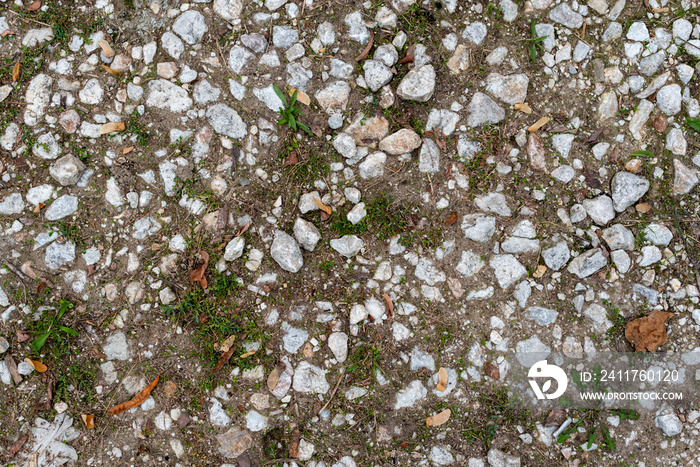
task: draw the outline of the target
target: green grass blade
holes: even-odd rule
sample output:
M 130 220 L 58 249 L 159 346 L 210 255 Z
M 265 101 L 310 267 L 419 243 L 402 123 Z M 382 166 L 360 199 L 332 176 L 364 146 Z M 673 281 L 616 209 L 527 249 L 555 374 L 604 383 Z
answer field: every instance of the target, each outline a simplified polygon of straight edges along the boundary
M 63 326 L 59 326 L 59 329 L 66 333 L 70 334 L 74 336 L 78 336 L 79 334 L 78 332 L 70 328 Z
M 633 156 L 648 157 L 654 157 L 654 153 L 644 150 L 641 150 L 633 152 L 629 155 Z
M 37 352 L 39 352 L 46 342 L 51 333 L 50 331 L 43 334 L 42 334 L 33 341 L 32 341 L 31 345 L 33 349 Z
M 686 117 L 686 124 L 696 131 L 696 132 L 700 132 L 700 120 L 693 118 L 688 117 L 687 119 Z
M 302 123 L 298 122 L 298 124 L 299 128 L 306 132 L 308 135 L 312 136 L 313 134 L 309 127 Z
M 293 108 L 297 100 L 297 90 L 295 90 L 292 95 L 290 100 L 289 107 L 292 108 Z
M 293 115 L 290 115 L 289 118 L 289 126 L 294 130 L 298 129 L 297 128 L 297 124 L 296 120 Z
M 282 102 L 284 103 L 285 107 L 287 107 L 288 103 L 283 91 L 274 84 L 272 85 L 273 89 Z

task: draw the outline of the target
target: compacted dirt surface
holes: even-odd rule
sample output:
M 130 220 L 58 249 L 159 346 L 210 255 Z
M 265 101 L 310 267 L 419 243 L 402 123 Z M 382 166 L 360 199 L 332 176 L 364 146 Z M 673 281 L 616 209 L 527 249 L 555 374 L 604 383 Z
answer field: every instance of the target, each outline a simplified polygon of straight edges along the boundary
M 700 371 L 699 243 L 700 113 L 700 9 L 694 0 L 479 1 L 175 0 L 0 0 L 0 462 L 4 465 L 354 466 L 697 465 L 700 422 L 697 383 Z M 681 404 L 547 408 L 510 383 L 516 369 L 555 355 L 584 363 L 596 353 L 636 351 L 684 355 L 687 391 Z

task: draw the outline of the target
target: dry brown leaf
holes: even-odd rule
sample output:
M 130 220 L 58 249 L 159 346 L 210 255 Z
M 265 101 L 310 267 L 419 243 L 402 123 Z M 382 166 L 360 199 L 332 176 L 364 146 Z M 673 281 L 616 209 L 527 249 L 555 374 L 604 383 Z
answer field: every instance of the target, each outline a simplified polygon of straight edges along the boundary
M 297 101 L 298 101 L 308 106 L 310 106 L 311 100 L 310 102 L 310 97 L 304 92 L 300 90 L 290 87 L 289 91 L 288 91 L 290 96 L 295 92 L 293 91 L 297 91 Z
M 514 105 L 514 109 L 522 112 L 527 114 L 531 114 L 532 113 L 532 109 L 530 107 L 527 103 L 518 103 Z
M 282 167 L 284 168 L 285 167 L 295 165 L 298 163 L 298 159 L 297 155 L 295 151 L 292 151 L 287 157 L 283 163 Z
M 245 353 L 240 356 L 241 359 L 250 357 L 251 356 L 255 354 L 257 352 L 254 350 L 252 350 Z
M 25 361 L 31 364 L 38 373 L 43 373 L 47 371 L 48 367 L 39 361 L 33 360 L 26 358 L 25 357 Z
M 636 210 L 640 213 L 645 214 L 651 211 L 652 208 L 650 204 L 646 203 L 640 203 L 635 206 Z
M 20 62 L 17 62 L 14 66 L 12 72 L 12 81 L 15 82 L 19 81 L 20 75 Z
M 383 296 L 386 306 L 389 312 L 389 316 L 393 315 L 394 306 L 392 301 L 390 297 L 387 293 L 384 293 Z
M 369 40 L 366 46 L 360 54 L 356 57 L 355 61 L 358 62 L 363 59 L 367 56 L 373 44 L 374 36 L 374 32 L 370 30 L 371 35 L 370 36 Z
M 555 426 L 558 427 L 562 425 L 567 418 L 566 410 L 562 409 L 553 409 L 548 415 L 545 422 L 545 427 L 551 427 Z
M 34 0 L 27 8 L 28 11 L 35 11 L 39 9 L 42 5 L 41 0 Z
M 314 354 L 313 350 L 313 346 L 310 342 L 306 342 L 305 344 L 302 352 L 305 358 L 310 359 L 312 358 Z
M 110 122 L 104 124 L 100 127 L 99 134 L 102 135 L 114 132 L 121 131 L 125 131 L 125 123 L 121 122 Z
M 158 383 L 160 375 L 158 375 L 149 385 L 137 394 L 130 400 L 117 405 L 111 408 L 107 412 L 107 414 L 112 415 L 116 415 L 133 408 L 141 405 L 150 395 L 152 391 Z
M 298 450 L 300 439 L 301 438 L 299 429 L 295 429 L 293 433 L 292 438 L 290 444 L 289 453 L 289 457 L 293 459 L 297 458 L 299 454 Z
M 244 226 L 243 225 L 235 235 L 235 237 L 239 237 L 249 229 L 251 225 L 251 222 L 247 222 Z
M 134 148 L 133 146 L 129 146 L 129 147 L 124 148 L 122 152 L 123 155 L 130 153 Z
M 164 385 L 163 390 L 163 394 L 166 398 L 171 399 L 176 395 L 177 390 L 177 386 L 175 382 L 171 381 L 167 381 Z
M 216 373 L 217 371 L 223 367 L 223 365 L 227 363 L 230 359 L 235 350 L 235 348 L 232 344 L 221 356 L 218 361 L 217 364 L 213 370 L 212 373 Z
M 458 216 L 456 212 L 454 212 L 448 216 L 445 221 L 445 226 L 449 226 L 457 222 L 458 218 Z
M 18 343 L 21 343 L 26 341 L 30 339 L 32 337 L 31 336 L 25 333 L 18 331 L 16 331 L 16 339 Z
M 438 373 L 438 381 L 436 389 L 441 392 L 443 392 L 446 390 L 448 379 L 448 374 L 446 369 L 442 367 L 440 367 Z
M 636 352 L 647 352 L 645 351 L 655 352 L 658 347 L 664 344 L 668 341 L 668 337 L 665 325 L 666 320 L 673 316 L 673 313 L 659 310 L 653 310 L 649 315 L 633 320 L 626 325 L 625 332 L 625 337 L 635 348 Z
M 495 380 L 499 380 L 500 378 L 500 372 L 498 368 L 490 362 L 486 362 L 485 361 L 484 366 L 487 376 Z
M 24 434 L 17 439 L 17 441 L 8 449 L 7 454 L 7 459 L 12 459 L 21 449 L 26 442 L 28 438 L 28 435 Z
M 101 40 L 97 42 L 99 43 L 98 44 L 102 49 L 105 55 L 105 57 L 109 58 L 114 57 L 115 53 L 112 48 L 110 44 L 105 40 Z
M 528 132 L 532 133 L 538 130 L 550 121 L 550 117 L 542 117 L 534 124 L 528 128 Z
M 204 251 L 200 251 L 200 255 L 204 262 L 200 267 L 190 272 L 190 281 L 193 283 L 197 282 L 201 285 L 203 289 L 207 289 L 208 284 L 206 279 L 205 274 L 210 258 L 208 253 Z
M 3 38 L 9 35 L 13 35 L 17 34 L 13 31 L 9 29 L 8 29 L 0 33 L 0 37 L 4 37 Z
M 95 425 L 94 424 L 94 415 L 88 414 L 81 414 L 81 418 L 83 422 L 88 430 L 93 429 L 94 429 Z
M 122 73 L 106 65 L 102 64 L 102 68 L 109 73 L 116 76 L 120 76 L 121 74 Z
M 46 205 L 43 203 L 39 202 L 35 207 L 33 210 L 34 213 L 37 213 L 41 211 Z
M 451 409 L 447 409 L 434 416 L 426 418 L 426 426 L 430 427 L 431 426 L 438 426 L 443 424 L 447 422 L 451 415 Z
M 544 265 L 540 265 L 536 268 L 538 269 L 533 273 L 533 277 L 536 278 L 540 278 L 544 275 L 547 270 L 547 267 Z
M 236 335 L 232 335 L 226 339 L 221 345 L 219 351 L 226 353 L 233 345 L 236 339 Z
M 280 376 L 281 376 L 282 370 L 279 366 L 278 366 L 274 368 L 270 374 L 267 379 L 267 384 L 269 391 L 273 391 L 276 386 Z
M 329 206 L 325 205 L 322 201 L 317 198 L 313 198 L 314 201 L 317 206 L 323 211 L 327 214 L 330 215 L 332 214 L 332 208 Z

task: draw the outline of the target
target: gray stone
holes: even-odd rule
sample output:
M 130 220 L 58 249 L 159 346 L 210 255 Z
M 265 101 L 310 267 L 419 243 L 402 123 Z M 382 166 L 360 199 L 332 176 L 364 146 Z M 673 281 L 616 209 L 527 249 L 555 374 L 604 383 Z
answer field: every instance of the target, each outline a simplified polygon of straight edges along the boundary
M 308 251 L 313 251 L 321 237 L 320 233 L 314 224 L 298 217 L 293 228 L 295 238 L 301 247 Z
M 432 139 L 424 138 L 419 154 L 419 171 L 423 173 L 437 173 L 440 169 L 440 150 L 437 144 Z
M 104 91 L 102 87 L 97 79 L 89 79 L 85 85 L 79 92 L 79 98 L 81 102 L 85 104 L 94 105 L 99 104 L 102 100 L 104 96 Z
M 616 95 L 614 91 L 607 91 L 602 94 L 598 106 L 598 116 L 600 121 L 603 121 L 612 118 L 616 117 L 618 109 L 618 100 Z
M 186 90 L 169 81 L 162 79 L 148 81 L 148 88 L 149 94 L 146 103 L 147 106 L 154 107 L 172 112 L 183 112 L 189 109 L 193 103 Z
M 419 380 L 414 380 L 406 387 L 398 392 L 396 398 L 396 402 L 394 405 L 394 411 L 403 408 L 412 407 L 418 401 L 426 397 L 427 395 L 427 390 Z
M 283 347 L 285 351 L 291 354 L 294 354 L 302 347 L 309 337 L 309 334 L 305 331 L 301 329 L 295 328 L 285 322 L 282 325 L 282 331 L 284 332 L 283 339 Z
M 667 115 L 675 115 L 681 111 L 682 97 L 681 89 L 680 85 L 674 83 L 669 85 L 664 86 L 656 93 L 656 104 L 659 109 Z
M 206 116 L 209 122 L 217 133 L 225 135 L 235 139 L 241 139 L 245 137 L 247 133 L 247 127 L 239 115 L 235 110 L 224 104 L 220 103 L 211 106 L 207 109 Z
M 234 238 L 226 245 L 223 256 L 224 260 L 230 262 L 240 258 L 243 254 L 245 246 L 245 239 L 242 235 Z
M 360 165 L 358 166 L 360 177 L 364 179 L 370 179 L 383 176 L 384 172 L 383 167 L 386 160 L 386 154 L 382 152 L 376 152 L 366 157 Z
M 633 292 L 643 297 L 649 304 L 649 305 L 654 306 L 658 305 L 658 301 L 659 293 L 657 290 L 643 286 L 642 284 L 634 284 L 632 288 Z
M 362 202 L 355 205 L 348 213 L 346 217 L 351 224 L 355 225 L 362 221 L 367 214 L 367 210 L 365 208 L 365 203 Z
M 596 224 L 605 225 L 615 217 L 615 210 L 613 207 L 613 200 L 605 194 L 592 199 L 586 199 L 582 201 L 582 204 L 587 213 Z
M 307 361 L 303 361 L 295 368 L 293 382 L 293 389 L 298 392 L 303 393 L 312 393 L 325 394 L 329 391 L 330 386 L 326 380 L 326 375 L 327 371 L 313 365 Z
M 674 182 L 672 190 L 674 194 L 688 194 L 695 186 L 699 180 L 699 174 L 698 170 L 689 168 L 677 159 L 674 159 Z
M 21 213 L 25 207 L 25 203 L 20 193 L 13 193 L 3 198 L 0 202 L 0 215 L 12 215 Z
M 317 28 L 317 34 L 320 41 L 324 46 L 329 46 L 333 44 L 336 39 L 336 35 L 334 27 L 332 23 L 328 22 L 324 22 L 319 24 Z
M 574 134 L 557 134 L 552 136 L 552 143 L 554 147 L 561 156 L 565 158 L 568 158 L 573 142 L 576 137 Z
M 641 198 L 648 191 L 650 184 L 646 179 L 628 172 L 621 171 L 616 173 L 611 182 L 612 196 L 614 209 L 618 212 L 622 212 Z
M 641 232 L 645 240 L 649 241 L 655 245 L 660 246 L 668 246 L 673 239 L 673 235 L 671 231 L 665 226 L 661 224 L 656 223 L 652 223 L 645 227 Z
M 241 37 L 241 41 L 243 45 L 250 49 L 254 52 L 259 54 L 265 52 L 266 48 L 267 50 L 268 43 L 264 36 L 255 32 L 250 34 L 243 34 Z
M 397 95 L 405 100 L 412 100 L 420 102 L 426 102 L 432 97 L 436 83 L 436 75 L 433 65 L 427 64 L 417 68 L 415 68 L 408 72 L 399 85 L 397 89 Z
M 502 0 L 499 2 L 499 6 L 503 13 L 503 17 L 504 21 L 509 22 L 513 22 L 517 18 L 518 10 L 518 5 L 514 2 L 510 0 Z
M 305 68 L 298 62 L 294 62 L 287 65 L 287 71 L 288 75 L 287 83 L 290 86 L 300 90 L 306 92 L 307 86 L 313 75 L 312 71 Z
M 591 49 L 591 47 L 587 44 L 582 41 L 579 41 L 573 51 L 573 58 L 574 62 L 579 63 L 583 61 L 588 55 Z
M 562 183 L 567 183 L 572 180 L 575 176 L 576 172 L 571 166 L 567 165 L 563 165 L 551 171 L 551 176 L 556 180 Z
M 213 4 L 213 8 L 214 12 L 225 20 L 231 22 L 238 22 L 243 8 L 243 0 L 214 0 Z
M 288 26 L 273 26 L 272 35 L 272 40 L 275 47 L 286 49 L 290 47 L 299 40 L 299 34 L 297 30 L 292 28 Z
M 555 310 L 534 306 L 536 307 L 528 307 L 524 312 L 525 319 L 526 318 L 533 321 L 541 326 L 547 326 L 554 323 L 559 313 Z
M 529 368 L 539 361 L 546 359 L 551 352 L 551 348 L 541 342 L 538 336 L 534 336 L 526 340 L 516 343 L 516 358 L 523 367 Z
M 344 21 L 348 28 L 348 37 L 352 40 L 361 44 L 366 44 L 370 38 L 370 33 L 363 20 L 362 15 L 359 11 L 355 11 L 345 16 Z
M 626 35 L 627 39 L 634 41 L 648 41 L 650 37 L 647 27 L 645 23 L 640 21 L 632 23 Z
M 485 263 L 483 259 L 478 255 L 470 251 L 463 251 L 461 257 L 460 261 L 455 268 L 459 273 L 466 277 L 470 277 L 479 272 Z
M 464 217 L 461 227 L 466 238 L 483 243 L 489 240 L 495 231 L 496 222 L 495 217 L 489 216 L 482 214 L 469 214 Z
M 567 264 L 570 258 L 570 251 L 566 241 L 560 241 L 553 247 L 542 251 L 542 257 L 547 267 L 553 270 L 558 271 Z
M 501 122 L 505 117 L 505 111 L 495 101 L 485 94 L 480 92 L 476 92 L 468 106 L 469 115 L 467 121 L 469 127 L 479 127 L 486 124 L 495 124 Z
M 640 267 L 646 267 L 651 265 L 661 260 L 662 258 L 662 254 L 658 247 L 653 245 L 651 246 L 644 246 L 641 251 L 642 255 L 639 259 L 638 263 Z
M 388 66 L 377 60 L 366 60 L 363 65 L 364 77 L 367 84 L 372 91 L 376 92 L 391 81 L 393 77 L 393 74 Z
M 126 336 L 122 331 L 118 331 L 108 337 L 103 347 L 103 351 L 107 360 L 128 360 L 130 356 L 130 351 Z
M 145 217 L 141 218 L 134 222 L 132 232 L 132 237 L 137 240 L 141 240 L 145 238 L 158 232 L 161 228 L 161 224 L 150 216 Z
M 611 258 L 617 269 L 622 275 L 628 272 L 631 265 L 631 261 L 628 254 L 622 250 L 616 250 L 611 252 Z
M 454 457 L 446 446 L 433 446 L 429 454 L 429 459 L 434 465 L 443 466 L 453 465 L 454 461 Z
M 173 31 L 191 46 L 199 42 L 208 30 L 204 17 L 198 10 L 188 10 L 181 14 L 174 22 L 172 26 Z
M 283 102 L 275 92 L 273 87 L 270 85 L 262 89 L 254 88 L 253 93 L 258 99 L 261 102 L 269 109 L 273 111 L 277 112 L 285 107 Z
M 672 128 L 668 133 L 666 139 L 666 149 L 670 151 L 673 155 L 681 156 L 685 155 L 687 150 L 687 142 L 683 134 L 682 130 L 676 128 Z
M 221 90 L 213 85 L 206 79 L 197 83 L 194 88 L 193 95 L 195 102 L 200 105 L 205 105 L 211 102 L 218 100 L 221 94 Z
M 482 44 L 483 41 L 486 37 L 488 30 L 485 24 L 481 22 L 475 22 L 467 25 L 465 29 L 462 34 L 462 37 L 470 41 L 478 46 Z
M 236 459 L 249 449 L 253 447 L 253 438 L 247 430 L 236 426 L 224 433 L 216 436 L 217 441 L 219 445 L 218 449 L 220 454 L 226 458 L 232 459 Z M 215 404 L 218 402 L 214 398 Z
M 432 286 L 439 282 L 444 282 L 446 279 L 446 275 L 436 267 L 433 261 L 423 256 L 418 262 L 415 272 L 416 277 L 420 280 Z
M 561 24 L 571 29 L 579 29 L 583 24 L 583 16 L 573 11 L 567 3 L 562 3 L 549 11 L 549 17 L 553 22 Z
M 594 248 L 574 258 L 569 264 L 567 269 L 570 273 L 575 275 L 582 279 L 588 277 L 601 269 L 607 265 L 607 259 L 599 248 Z
M 378 47 L 375 51 L 373 58 L 377 61 L 381 62 L 388 67 L 394 66 L 397 62 L 399 58 L 398 52 L 395 47 L 391 44 L 383 44 Z M 367 62 L 366 61 L 362 68 L 366 67 Z
M 498 73 L 490 73 L 487 78 L 487 82 L 486 91 L 502 101 L 508 104 L 512 105 L 525 102 L 529 80 L 527 74 L 516 74 L 504 76 Z
M 666 55 L 664 51 L 660 51 L 651 55 L 644 57 L 640 60 L 638 68 L 640 73 L 646 76 L 651 76 L 655 74 L 660 66 L 662 65 L 666 58 Z
M 631 231 L 621 224 L 616 224 L 602 231 L 602 237 L 606 242 L 610 250 L 634 250 L 634 236 Z
M 229 68 L 236 74 L 240 74 L 243 70 L 255 57 L 255 55 L 245 48 L 239 45 L 234 45 L 231 49 L 229 53 L 228 64 Z
M 294 238 L 288 234 L 280 230 L 276 230 L 274 239 L 270 251 L 271 257 L 286 271 L 294 273 L 298 272 L 302 267 L 304 262 L 302 254 L 298 244 Z
M 537 37 L 545 37 L 541 43 L 547 52 L 552 51 L 556 43 L 556 39 L 554 25 L 545 23 L 539 23 L 541 24 L 536 24 L 535 29 Z
M 340 238 L 330 240 L 330 246 L 336 251 L 343 256 L 350 258 L 358 254 L 364 247 L 364 241 L 355 235 L 346 235 Z
M 342 79 L 348 79 L 352 76 L 353 70 L 353 66 L 341 60 L 334 58 L 332 58 L 330 62 L 330 76 L 335 78 Z
M 46 133 L 41 135 L 37 138 L 36 143 L 32 148 L 32 153 L 40 158 L 48 160 L 55 159 L 61 154 L 62 150 L 59 144 L 52 133 Z M 14 145 L 16 141 L 12 141 L 12 146 L 7 150 L 10 150 Z
M 399 155 L 409 153 L 421 145 L 421 140 L 419 135 L 413 130 L 404 128 L 382 139 L 379 145 L 379 149 L 384 152 L 394 155 Z
M 54 201 L 47 209 L 45 213 L 46 220 L 55 221 L 61 219 L 70 215 L 77 211 L 78 207 L 78 198 L 70 195 L 63 195 Z
M 340 332 L 333 332 L 328 338 L 328 346 L 331 351 L 336 359 L 340 363 L 346 361 L 348 354 L 348 337 L 346 333 Z
M 32 78 L 27 88 L 25 96 L 25 102 L 29 104 L 24 107 L 24 123 L 29 126 L 35 126 L 43 116 L 47 105 L 49 104 L 51 96 L 51 86 L 54 80 L 46 74 L 39 74 Z
M 173 58 L 178 60 L 184 51 L 184 43 L 179 37 L 172 33 L 168 31 L 163 34 L 161 38 L 161 45 L 164 50 Z
M 526 254 L 535 255 L 539 253 L 540 249 L 540 244 L 539 240 L 530 239 L 512 236 L 514 237 L 507 237 L 501 244 L 502 250 L 507 253 L 518 254 Z
M 86 168 L 84 164 L 76 157 L 72 155 L 66 155 L 57 160 L 50 166 L 49 171 L 51 177 L 63 186 L 67 186 L 74 185 L 80 178 Z
M 489 263 L 492 268 L 500 287 L 505 290 L 526 275 L 527 271 L 523 265 L 511 254 L 494 255 L 489 262 Z
M 504 217 L 511 217 L 512 212 L 507 203 L 505 196 L 502 193 L 492 192 L 483 196 L 475 198 L 475 203 L 479 209 L 489 212 L 492 212 Z
M 315 95 L 320 107 L 329 115 L 344 112 L 347 108 L 351 87 L 344 81 L 337 81 L 327 85 L 325 88 L 319 90 Z
M 683 429 L 683 424 L 677 415 L 670 408 L 656 416 L 655 421 L 655 425 L 663 431 L 664 435 L 671 437 L 675 436 L 681 433 Z
M 72 242 L 59 243 L 58 241 L 54 241 L 46 249 L 44 262 L 47 267 L 51 269 L 57 269 L 64 264 L 73 261 L 75 258 L 75 246 Z
M 36 47 L 46 42 L 52 41 L 54 37 L 53 28 L 41 28 L 39 29 L 31 29 L 27 31 L 22 40 L 22 45 L 31 48 Z
M 435 371 L 435 365 L 433 357 L 427 353 L 420 350 L 416 347 L 414 347 L 411 353 L 410 364 L 410 371 L 418 371 L 422 369 L 426 369 L 432 372 Z

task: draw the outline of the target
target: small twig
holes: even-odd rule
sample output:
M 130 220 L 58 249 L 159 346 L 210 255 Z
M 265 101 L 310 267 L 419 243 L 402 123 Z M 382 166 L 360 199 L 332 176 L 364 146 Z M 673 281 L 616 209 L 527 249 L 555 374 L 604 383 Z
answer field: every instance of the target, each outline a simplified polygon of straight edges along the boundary
M 12 10 L 7 10 L 8 12 L 13 14 L 17 16 L 20 20 L 25 21 L 29 21 L 37 23 L 48 27 L 52 27 L 52 25 L 36 20 L 29 18 L 25 18 L 21 17 L 18 13 Z
M 9 270 L 16 275 L 24 282 L 30 282 L 31 284 L 32 279 L 19 269 L 11 263 L 9 262 L 3 262 L 2 264 Z
M 321 412 L 326 409 L 332 400 L 336 393 L 342 381 L 345 374 L 345 368 L 343 367 L 340 372 L 340 375 L 337 383 L 329 399 L 323 407 L 317 413 L 317 414 Z
M 368 42 L 364 50 L 356 57 L 355 61 L 358 62 L 363 59 L 367 56 L 373 44 L 374 37 L 374 33 L 371 29 L 370 34 L 371 34 Z

